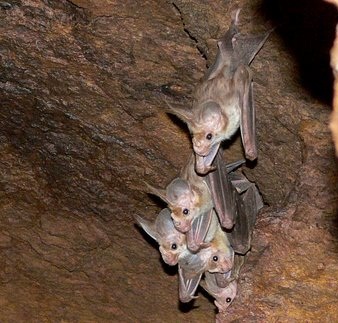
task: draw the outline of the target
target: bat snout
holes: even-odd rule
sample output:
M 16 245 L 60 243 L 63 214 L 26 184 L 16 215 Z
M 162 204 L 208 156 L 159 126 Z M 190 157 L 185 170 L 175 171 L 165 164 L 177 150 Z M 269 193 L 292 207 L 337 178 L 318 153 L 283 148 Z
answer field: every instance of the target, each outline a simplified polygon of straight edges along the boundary
M 230 271 L 231 271 L 232 267 L 232 263 L 230 261 L 224 260 L 220 265 L 219 269 L 221 273 L 226 273 Z
M 168 251 L 165 248 L 161 247 L 159 249 L 162 256 L 163 261 L 167 264 L 171 266 L 173 266 L 177 264 L 178 262 L 178 254 Z
M 195 137 L 192 139 L 193 147 L 193 148 L 196 154 L 200 156 L 205 156 L 209 153 L 210 149 L 210 145 L 205 143 L 205 141 Z
M 189 222 L 181 221 L 176 221 L 175 219 L 174 224 L 175 227 L 179 232 L 184 233 L 185 233 L 190 230 L 191 226 Z

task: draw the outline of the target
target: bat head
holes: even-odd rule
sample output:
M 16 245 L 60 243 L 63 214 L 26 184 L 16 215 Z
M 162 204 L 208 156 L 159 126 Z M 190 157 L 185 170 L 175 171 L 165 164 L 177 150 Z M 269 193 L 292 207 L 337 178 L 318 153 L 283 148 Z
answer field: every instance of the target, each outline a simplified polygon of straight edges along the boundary
M 174 222 L 174 225 L 177 230 L 184 233 L 190 230 L 193 219 L 199 214 L 199 200 L 197 192 L 193 189 L 189 182 L 180 178 L 176 178 L 167 186 L 166 197 L 168 201 L 169 207 L 172 211 L 171 216 Z
M 203 157 L 207 156 L 212 152 L 215 145 L 219 145 L 222 140 L 225 139 L 223 134 L 228 122 L 225 116 L 222 112 L 220 105 L 212 101 L 208 101 L 210 102 L 203 103 L 199 109 L 194 111 L 199 111 L 194 119 L 190 124 L 190 128 L 192 135 L 193 148 L 196 154 Z
M 237 283 L 234 279 L 234 281 L 230 282 L 228 286 L 219 290 L 219 291 L 215 296 L 215 304 L 220 312 L 225 312 L 230 305 L 231 305 L 237 294 Z
M 218 250 L 214 252 L 213 252 L 210 257 L 208 263 L 208 271 L 214 273 L 224 273 L 228 272 L 232 269 L 233 265 L 233 252 L 229 254 L 229 250 Z
M 225 311 L 230 305 L 233 301 L 236 296 L 237 292 L 237 284 L 236 280 L 231 280 L 227 282 L 225 286 L 221 287 L 217 284 L 216 274 L 205 272 L 205 285 L 202 285 L 209 294 L 215 298 L 215 304 L 220 312 Z M 229 279 L 231 279 L 230 276 L 229 274 Z
M 165 263 L 169 265 L 176 265 L 178 261 L 179 256 L 186 250 L 186 238 L 184 234 L 176 230 L 173 223 L 170 210 L 166 208 L 161 211 L 154 222 L 148 221 L 137 215 L 135 217 L 136 220 L 143 229 L 149 235 L 158 242 L 159 246 L 159 250 Z
M 179 256 L 186 250 L 186 239 L 184 234 L 176 230 L 171 217 L 170 211 L 169 209 L 165 209 L 160 212 L 157 218 L 156 224 L 158 236 L 158 242 L 160 246 L 159 249 L 163 259 L 165 263 L 172 266 L 177 264 Z
M 219 228 L 213 241 L 211 245 L 211 252 L 208 260 L 207 271 L 215 273 L 226 273 L 230 271 L 233 267 L 234 263 L 234 252 L 228 241 L 226 234 Z

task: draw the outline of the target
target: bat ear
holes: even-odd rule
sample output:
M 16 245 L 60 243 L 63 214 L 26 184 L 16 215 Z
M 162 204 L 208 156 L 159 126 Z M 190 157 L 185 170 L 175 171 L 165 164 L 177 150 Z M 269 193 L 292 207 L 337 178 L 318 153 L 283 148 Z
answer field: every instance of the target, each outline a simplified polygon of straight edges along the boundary
M 166 190 L 164 189 L 157 188 L 151 185 L 146 182 L 144 182 L 148 190 L 148 193 L 155 195 L 161 198 L 164 202 L 168 203 L 168 200 L 166 194 Z
M 200 116 L 203 121 L 204 122 L 208 123 L 209 126 L 213 128 L 218 126 L 217 125 L 221 122 L 222 114 L 222 113 L 220 105 L 215 102 L 211 101 L 204 103 L 201 110 L 201 114 Z
M 188 182 L 180 178 L 176 178 L 167 186 L 166 193 L 167 199 L 173 204 L 175 204 L 175 201 L 181 196 L 185 194 L 190 191 L 190 186 Z
M 193 119 L 193 114 L 191 110 L 189 109 L 184 108 L 180 107 L 173 107 L 166 99 L 165 101 L 168 107 L 167 110 L 167 112 L 175 115 L 181 119 L 183 121 L 188 124 L 192 123 Z
M 167 236 L 171 233 L 177 233 L 177 232 L 174 226 L 171 216 L 171 212 L 168 208 L 164 208 L 159 214 L 156 220 L 158 234 L 161 236 Z
M 153 238 L 154 240 L 158 241 L 158 234 L 156 229 L 155 224 L 150 221 L 146 220 L 141 217 L 137 215 L 135 215 L 135 219 L 147 234 Z

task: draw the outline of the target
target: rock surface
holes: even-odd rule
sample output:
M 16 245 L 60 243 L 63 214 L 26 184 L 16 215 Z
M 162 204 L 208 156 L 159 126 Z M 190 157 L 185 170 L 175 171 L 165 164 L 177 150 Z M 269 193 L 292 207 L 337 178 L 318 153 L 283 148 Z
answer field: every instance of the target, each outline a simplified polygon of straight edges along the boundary
M 215 306 L 202 295 L 191 305 L 178 305 L 176 269 L 161 264 L 156 244 L 147 239 L 135 225 L 134 213 L 153 219 L 163 205 L 145 193 L 143 181 L 163 187 L 176 175 L 190 154 L 190 138 L 185 126 L 175 118 L 164 114 L 165 99 L 172 104 L 188 106 L 195 85 L 216 53 L 216 40 L 229 26 L 230 12 L 238 5 L 242 7 L 241 22 L 244 30 L 257 32 L 278 26 L 253 63 L 259 147 L 258 165 L 245 169 L 246 174 L 257 183 L 267 205 L 259 217 L 254 235 L 252 251 L 244 268 L 238 297 L 226 314 L 219 314 L 216 319 L 221 322 L 306 321 L 337 321 L 338 267 L 337 170 L 328 126 L 331 79 L 328 54 L 334 35 L 336 14 L 332 6 L 320 1 L 299 1 L 296 6 L 290 1 L 198 1 L 113 1 L 75 0 L 71 1 L 9 0 L 0 2 L 0 147 L 1 151 L 0 170 L 0 322 L 41 321 L 94 322 L 213 322 Z M 230 162 L 243 155 L 238 138 L 231 144 L 227 157 Z

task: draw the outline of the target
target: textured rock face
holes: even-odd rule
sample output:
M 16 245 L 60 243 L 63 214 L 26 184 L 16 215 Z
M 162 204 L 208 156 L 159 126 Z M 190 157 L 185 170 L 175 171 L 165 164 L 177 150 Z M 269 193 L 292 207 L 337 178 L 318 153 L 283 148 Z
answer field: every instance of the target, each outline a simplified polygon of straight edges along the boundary
M 231 11 L 237 3 L 242 7 L 241 20 L 245 31 L 258 31 L 279 25 L 251 66 L 255 74 L 259 159 L 255 168 L 246 168 L 246 174 L 257 182 L 267 205 L 259 218 L 254 235 L 253 247 L 243 271 L 239 295 L 227 314 L 216 316 L 221 323 L 233 320 L 258 321 L 337 320 L 338 283 L 337 171 L 328 127 L 330 74 L 326 73 L 328 67 L 328 50 L 333 39 L 336 16 L 333 7 L 319 1 L 303 2 L 293 5 L 291 1 L 212 1 L 212 5 L 202 1 L 101 1 L 87 0 L 67 1 L 9 0 L 0 2 L 0 140 L 1 144 L 0 177 L 0 321 L 31 321 L 169 322 L 182 321 L 211 323 L 214 319 L 214 305 L 202 296 L 193 303 L 199 308 L 178 305 L 176 269 L 161 265 L 156 244 L 150 242 L 134 225 L 133 215 L 137 213 L 150 219 L 155 217 L 162 205 L 145 194 L 143 180 L 163 187 L 176 175 L 190 154 L 190 138 L 184 125 L 163 112 L 166 98 L 171 104 L 188 105 L 195 85 L 216 53 L 216 40 L 228 27 Z M 242 155 L 240 141 L 234 140 L 227 156 L 230 162 Z

